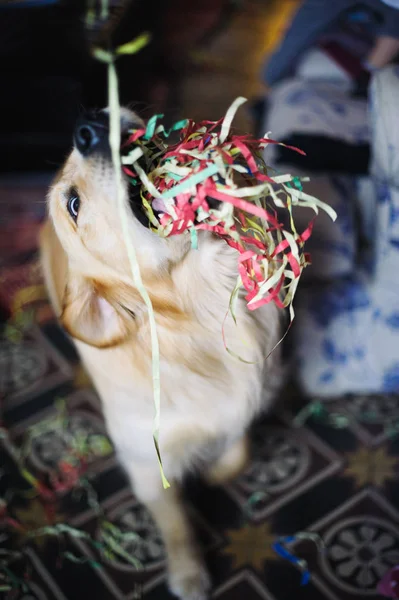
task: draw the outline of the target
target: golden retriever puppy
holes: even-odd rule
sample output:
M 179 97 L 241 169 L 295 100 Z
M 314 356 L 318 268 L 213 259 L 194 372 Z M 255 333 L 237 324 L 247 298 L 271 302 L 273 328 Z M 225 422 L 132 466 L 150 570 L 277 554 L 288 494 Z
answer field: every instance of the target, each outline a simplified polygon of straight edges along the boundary
M 41 234 L 42 264 L 51 301 L 63 327 L 72 338 L 101 399 L 107 428 L 136 495 L 150 510 L 163 536 L 167 553 L 169 587 L 174 594 L 184 600 L 204 600 L 208 595 L 209 579 L 185 512 L 180 486 L 185 474 L 197 469 L 212 483 L 220 483 L 233 476 L 244 466 L 247 456 L 247 430 L 254 417 L 269 406 L 280 381 L 279 348 L 265 361 L 280 337 L 280 314 L 273 302 L 251 313 L 242 297 L 237 303 L 237 326 L 230 317 L 226 319 L 225 334 L 229 348 L 247 362 L 242 362 L 226 351 L 222 337 L 222 326 L 237 277 L 237 253 L 222 240 L 205 232 L 199 232 L 198 250 L 191 249 L 189 236 L 183 235 L 162 239 L 146 227 L 139 202 L 131 195 L 126 181 L 125 201 L 129 208 L 129 227 L 132 242 L 135 246 L 144 283 L 150 295 L 155 313 L 160 347 L 161 405 L 160 445 L 165 473 L 171 484 L 170 490 L 163 489 L 152 436 L 154 411 L 148 314 L 143 301 L 134 285 L 117 209 L 117 193 L 108 140 L 108 119 L 106 110 L 86 115 L 75 129 L 74 148 L 55 180 L 48 197 L 49 215 Z M 124 134 L 131 126 L 143 124 L 134 113 L 122 109 L 121 127 Z

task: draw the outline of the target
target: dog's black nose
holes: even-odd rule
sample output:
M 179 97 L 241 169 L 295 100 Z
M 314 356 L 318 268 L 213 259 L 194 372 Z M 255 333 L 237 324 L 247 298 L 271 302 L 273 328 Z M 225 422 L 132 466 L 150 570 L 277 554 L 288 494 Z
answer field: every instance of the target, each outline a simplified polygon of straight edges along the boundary
M 74 143 L 76 148 L 83 156 L 87 156 L 93 152 L 98 151 L 103 151 L 109 147 L 108 141 L 109 131 L 109 123 L 108 116 L 104 113 L 90 113 L 78 120 L 75 128 L 74 137 Z

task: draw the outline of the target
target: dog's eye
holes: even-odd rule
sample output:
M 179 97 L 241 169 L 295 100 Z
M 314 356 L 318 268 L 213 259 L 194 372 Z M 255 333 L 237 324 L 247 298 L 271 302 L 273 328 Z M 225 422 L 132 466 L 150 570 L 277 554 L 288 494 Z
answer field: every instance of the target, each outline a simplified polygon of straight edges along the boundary
M 67 208 L 69 213 L 76 223 L 80 206 L 80 200 L 78 194 L 74 191 L 72 191 L 67 203 Z

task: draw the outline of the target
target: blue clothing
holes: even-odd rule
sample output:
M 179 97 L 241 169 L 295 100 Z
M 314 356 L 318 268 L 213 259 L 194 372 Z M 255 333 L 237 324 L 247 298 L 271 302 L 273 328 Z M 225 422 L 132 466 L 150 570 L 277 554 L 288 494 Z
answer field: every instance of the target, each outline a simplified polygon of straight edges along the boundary
M 270 59 L 264 69 L 263 78 L 268 85 L 272 85 L 281 80 L 293 74 L 297 61 L 305 51 L 318 41 L 329 29 L 337 25 L 341 17 L 351 10 L 359 8 L 359 1 L 353 0 L 304 0 L 296 14 L 280 46 Z M 399 38 L 399 11 L 388 6 L 379 0 L 362 0 L 361 5 L 380 16 L 380 23 L 376 23 L 376 32 L 381 35 L 385 35 Z

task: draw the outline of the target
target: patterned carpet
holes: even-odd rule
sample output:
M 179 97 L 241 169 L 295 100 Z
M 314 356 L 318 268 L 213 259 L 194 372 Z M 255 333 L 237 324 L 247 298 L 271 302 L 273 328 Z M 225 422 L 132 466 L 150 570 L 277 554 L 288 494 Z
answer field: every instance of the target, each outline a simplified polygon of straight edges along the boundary
M 42 202 L 25 204 L 20 186 L 20 202 L 0 225 L 0 240 L 7 252 L 2 251 L 0 267 L 1 289 L 0 302 L 4 318 L 23 301 L 36 299 L 25 305 L 24 316 L 5 328 L 0 346 L 0 388 L 1 406 L 0 519 L 0 597 L 16 600 L 82 600 L 89 596 L 97 600 L 168 599 L 165 583 L 165 556 L 162 542 L 151 518 L 131 493 L 105 433 L 98 401 L 69 341 L 59 329 L 46 302 L 38 270 L 34 242 L 44 207 Z M 208 489 L 198 480 L 186 483 L 192 518 L 197 529 L 214 582 L 213 598 L 235 600 L 303 600 L 341 600 L 378 597 L 375 586 L 387 570 L 399 562 L 399 446 L 396 434 L 399 411 L 399 397 L 351 397 L 303 411 L 304 401 L 291 389 L 279 405 L 277 413 L 253 427 L 253 462 L 241 477 L 225 489 Z M 307 533 L 283 549 L 307 561 L 311 577 L 309 584 L 302 586 L 299 566 L 283 558 L 271 547 L 280 536 L 290 536 L 302 531 Z M 44 181 L 30 183 L 29 199 L 43 197 Z M 312 533 L 323 539 L 324 548 L 314 543 Z M 31 308 L 35 309 L 37 319 L 33 322 Z M 8 198 L 16 191 L 7 187 Z

